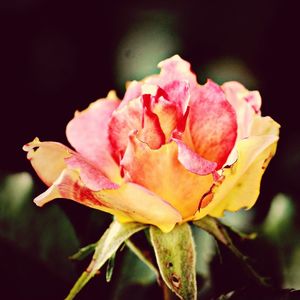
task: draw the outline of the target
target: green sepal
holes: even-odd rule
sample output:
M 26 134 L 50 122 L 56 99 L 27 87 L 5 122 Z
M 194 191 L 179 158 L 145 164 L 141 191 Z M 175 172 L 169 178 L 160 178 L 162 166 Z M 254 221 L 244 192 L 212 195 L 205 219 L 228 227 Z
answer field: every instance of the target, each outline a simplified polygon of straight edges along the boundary
M 74 260 L 82 260 L 84 259 L 92 253 L 93 253 L 97 245 L 97 243 L 92 243 L 94 244 L 90 244 L 82 248 L 77 252 L 71 256 L 70 255 L 69 259 Z
M 197 292 L 196 277 L 195 246 L 190 226 L 186 223 L 175 226 L 173 230 L 168 233 L 164 233 L 156 227 L 152 226 L 150 228 L 150 237 L 155 253 L 160 272 L 161 275 L 166 285 L 181 299 L 187 299 L 191 300 L 196 299 Z
M 108 259 L 107 263 L 106 276 L 106 282 L 110 282 L 112 277 L 113 272 L 115 263 L 116 252 Z
M 69 300 L 73 299 L 78 293 L 98 271 L 105 263 L 118 249 L 123 242 L 127 240 L 130 236 L 139 231 L 145 229 L 146 225 L 138 223 L 128 223 L 122 224 L 117 221 L 113 221 L 109 227 L 105 232 L 97 243 L 93 257 L 91 262 L 87 269 L 84 271 L 73 287 L 68 295 L 64 300 Z

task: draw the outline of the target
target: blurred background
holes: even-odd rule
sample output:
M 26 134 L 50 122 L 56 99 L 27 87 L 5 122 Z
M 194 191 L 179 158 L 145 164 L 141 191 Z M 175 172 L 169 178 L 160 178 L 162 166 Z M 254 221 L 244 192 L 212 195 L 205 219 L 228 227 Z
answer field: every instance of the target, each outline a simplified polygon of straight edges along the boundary
M 78 1 L 17 0 L 0 2 L 1 44 L 1 113 L 0 124 L 2 139 L 0 166 L 1 181 L 0 186 L 0 287 L 2 295 L 9 295 L 5 299 L 62 299 L 90 260 L 75 262 L 67 258 L 80 248 L 97 240 L 111 221 L 109 216 L 63 200 L 39 210 L 32 204 L 31 199 L 45 189 L 32 170 L 21 149 L 23 145 L 37 136 L 42 140 L 55 140 L 66 144 L 65 127 L 77 109 L 82 110 L 91 102 L 106 95 L 110 89 L 115 89 L 121 99 L 128 80 L 139 79 L 158 71 L 156 65 L 161 60 L 177 54 L 190 62 L 201 84 L 209 77 L 219 83 L 230 80 L 240 80 L 248 89 L 259 89 L 263 99 L 262 115 L 271 115 L 282 127 L 278 151 L 263 179 L 260 199 L 252 211 L 224 218 L 232 225 L 247 232 L 259 232 L 256 241 L 242 243 L 241 247 L 251 256 L 264 274 L 271 277 L 274 290 L 265 292 L 268 298 L 254 296 L 248 299 L 283 299 L 286 295 L 284 288 L 300 289 L 300 238 L 299 205 L 300 141 L 298 76 L 299 70 L 299 29 L 297 9 L 292 1 L 237 1 L 115 1 Z M 152 274 L 129 253 L 124 250 L 120 253 L 111 283 L 106 283 L 102 273 L 84 289 L 77 299 L 149 299 L 162 297 Z M 201 233 L 197 240 L 202 245 L 199 261 L 199 286 L 203 286 L 202 299 L 215 299 L 233 290 L 247 291 L 247 278 L 243 277 L 233 258 L 221 249 L 222 262 L 216 254 L 217 245 L 207 236 Z M 145 275 L 134 277 L 132 268 Z M 120 265 L 130 265 L 131 275 Z M 244 293 L 239 299 L 247 299 Z M 208 277 L 213 278 L 207 286 Z

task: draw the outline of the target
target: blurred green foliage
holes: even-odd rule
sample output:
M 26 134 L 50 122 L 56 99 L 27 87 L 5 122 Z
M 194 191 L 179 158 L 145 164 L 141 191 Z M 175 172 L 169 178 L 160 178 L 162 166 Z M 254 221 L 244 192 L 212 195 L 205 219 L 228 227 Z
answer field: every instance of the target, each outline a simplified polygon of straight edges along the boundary
M 36 208 L 32 202 L 34 186 L 31 176 L 25 172 L 5 176 L 0 183 L 0 250 L 1 270 L 5 275 L 2 280 L 4 293 L 10 291 L 10 299 L 61 299 L 65 297 L 78 276 L 87 266 L 93 252 L 95 244 L 86 248 L 70 261 L 69 257 L 78 251 L 81 245 L 73 226 L 65 212 L 57 205 L 49 205 L 43 209 Z M 192 227 L 196 246 L 197 260 L 197 279 L 199 299 L 246 299 L 250 295 L 256 299 L 298 299 L 300 294 L 286 289 L 300 289 L 300 235 L 297 229 L 295 209 L 293 200 L 285 194 L 278 194 L 273 200 L 268 214 L 262 224 L 254 224 L 253 220 L 254 210 L 225 214 L 223 222 L 234 229 L 231 234 L 236 244 L 243 253 L 249 257 L 251 263 L 261 275 L 269 277 L 272 284 L 270 289 L 253 287 L 241 265 L 223 246 L 218 244 L 208 233 Z M 155 266 L 146 260 L 142 261 L 138 258 L 143 254 L 136 251 L 143 244 L 145 249 L 150 246 L 146 234 L 139 233 L 127 248 L 125 244 L 116 254 L 114 261 L 114 269 L 110 264 L 107 275 L 112 282 L 106 283 L 105 266 L 99 275 L 92 279 L 85 289 L 78 295 L 77 299 L 91 299 L 104 294 L 106 299 L 143 299 L 162 298 L 162 293 L 156 281 Z M 256 233 L 258 238 L 249 240 L 244 234 L 238 234 L 237 230 L 243 230 L 248 233 Z M 106 222 L 98 221 L 99 235 L 105 230 Z M 95 214 L 90 214 L 91 224 L 95 224 Z M 19 288 L 11 289 L 12 285 Z M 148 257 L 154 254 L 148 253 Z

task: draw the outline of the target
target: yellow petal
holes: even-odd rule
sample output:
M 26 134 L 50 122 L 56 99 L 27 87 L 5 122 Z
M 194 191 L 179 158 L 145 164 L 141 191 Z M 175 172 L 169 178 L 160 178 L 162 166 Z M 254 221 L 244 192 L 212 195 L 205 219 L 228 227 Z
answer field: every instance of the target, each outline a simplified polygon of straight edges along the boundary
M 181 222 L 182 218 L 178 211 L 172 207 L 169 203 L 167 203 L 158 196 L 146 189 L 134 183 L 126 183 L 117 188 L 97 191 L 90 190 L 83 182 L 80 177 L 80 171 L 68 168 L 66 168 L 49 189 L 37 197 L 34 201 L 39 207 L 57 198 L 64 198 L 72 200 L 95 209 L 98 209 L 115 215 L 120 222 L 129 222 L 134 221 L 142 223 L 155 225 L 165 232 L 172 230 L 176 223 Z
M 168 203 L 155 194 L 144 188 L 136 184 L 128 182 L 124 184 L 118 189 L 104 190 L 97 192 L 97 195 L 106 202 L 111 203 L 115 210 L 123 212 L 131 219 L 137 222 L 155 225 L 165 232 L 168 232 L 172 230 L 176 223 L 181 222 L 182 220 L 180 213 Z M 118 220 L 122 222 L 128 222 L 126 218 L 117 216 Z
M 53 142 L 41 142 L 37 137 L 33 141 L 23 146 L 23 150 L 28 152 L 27 156 L 36 172 L 46 185 L 49 186 L 56 180 L 62 171 L 66 166 L 65 159 L 72 155 L 72 150 L 63 145 L 59 143 Z
M 197 212 L 193 219 L 199 219 L 208 214 L 217 217 L 222 217 L 224 210 L 236 211 L 242 208 L 251 208 L 255 203 L 259 195 L 261 178 L 270 160 L 275 154 L 278 139 L 279 125 L 269 117 L 262 118 L 258 117 L 255 125 L 252 129 L 252 136 L 247 139 L 242 140 L 237 143 L 238 158 L 235 164 L 230 168 L 226 168 L 223 174 L 225 178 L 223 182 L 213 190 L 214 194 L 213 201 L 206 207 Z M 267 132 L 267 135 L 253 135 L 256 134 L 263 134 Z
M 178 146 L 174 141 L 164 145 L 158 149 L 151 149 L 144 143 L 138 140 L 133 133 L 129 138 L 129 142 L 125 153 L 121 163 L 129 180 L 142 186 L 153 192 L 169 203 L 179 211 L 183 218 L 193 216 L 197 210 L 202 198 L 210 189 L 213 183 L 213 178 L 212 174 L 200 176 L 189 171 L 178 161 Z

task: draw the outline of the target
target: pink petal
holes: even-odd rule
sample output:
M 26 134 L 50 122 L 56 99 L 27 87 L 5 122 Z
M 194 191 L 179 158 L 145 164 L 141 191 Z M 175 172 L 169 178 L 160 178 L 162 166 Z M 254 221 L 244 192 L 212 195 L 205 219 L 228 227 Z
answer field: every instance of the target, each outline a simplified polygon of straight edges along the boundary
M 90 189 L 94 191 L 98 191 L 102 189 L 114 189 L 118 187 L 118 185 L 112 182 L 106 177 L 103 174 L 97 167 L 92 165 L 79 155 L 74 155 L 70 157 L 65 159 L 68 168 L 78 170 L 79 172 L 80 177 L 85 186 Z
M 189 83 L 188 81 L 184 81 L 174 80 L 164 86 L 163 89 L 166 93 L 168 96 L 168 100 L 177 104 L 178 107 L 182 116 L 184 115 L 187 109 L 189 103 L 190 97 L 190 92 Z
M 103 172 L 106 176 L 117 182 L 120 181 L 119 168 L 113 159 L 110 153 L 110 145 L 108 139 L 108 123 L 114 110 L 119 106 L 120 101 L 115 99 L 101 99 L 91 104 L 86 110 L 76 113 L 74 118 L 70 121 L 67 127 L 66 132 L 67 137 L 71 145 L 84 157 Z
M 177 143 L 178 147 L 178 159 L 183 166 L 188 170 L 193 173 L 200 175 L 206 175 L 210 174 L 214 172 L 217 166 L 217 163 L 209 161 L 203 158 L 199 155 L 193 151 L 186 145 L 181 141 L 177 139 L 172 139 Z
M 174 81 L 188 81 L 191 89 L 198 85 L 197 82 L 196 76 L 191 70 L 190 63 L 182 59 L 181 59 L 179 55 L 176 55 L 159 63 L 158 66 L 161 70 L 160 74 L 149 77 L 145 79 L 145 82 L 158 85 L 164 89 L 169 84 Z
M 237 82 L 231 81 L 233 82 L 228 82 L 224 83 L 221 87 L 225 94 L 227 99 L 235 110 L 237 115 L 238 131 L 238 140 L 240 140 L 248 137 L 250 133 L 253 121 L 255 114 L 260 114 L 261 98 L 257 91 L 249 91 L 241 84 Z
M 141 86 L 142 88 L 142 82 L 135 81 L 131 81 L 130 83 L 129 81 L 127 88 L 126 86 L 126 91 L 122 101 L 120 105 L 120 108 L 127 105 L 129 101 L 130 101 L 141 96 L 142 92 Z
M 193 143 L 194 150 L 202 157 L 210 161 L 214 161 L 218 164 L 218 168 L 221 168 L 232 150 L 236 140 L 237 134 L 237 125 L 236 114 L 233 108 L 226 98 L 224 93 L 220 87 L 210 80 L 203 86 L 198 88 L 197 93 L 190 101 L 190 112 L 188 118 L 190 135 Z

